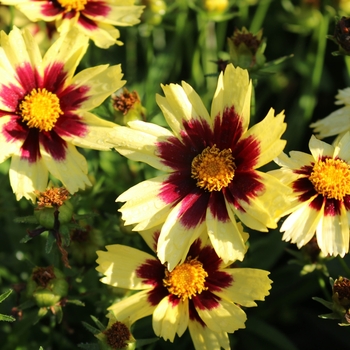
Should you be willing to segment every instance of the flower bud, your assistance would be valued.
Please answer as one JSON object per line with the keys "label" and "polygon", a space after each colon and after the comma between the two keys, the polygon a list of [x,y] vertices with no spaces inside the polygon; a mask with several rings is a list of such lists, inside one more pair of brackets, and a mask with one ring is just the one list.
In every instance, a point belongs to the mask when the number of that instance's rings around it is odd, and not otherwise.
{"label": "flower bud", "polygon": [[27,286],[27,293],[28,297],[33,297],[36,303],[40,307],[49,307],[53,306],[58,303],[61,299],[67,295],[68,291],[68,284],[63,273],[59,270],[51,265],[47,267],[35,267],[29,280]]}
{"label": "flower bud", "polygon": [[[129,121],[138,120],[145,120],[146,110],[142,105],[138,94],[136,91],[130,92],[125,88],[124,88],[121,93],[113,94],[112,97],[113,102],[113,106],[116,111],[116,116],[117,122],[121,123],[126,125]],[[119,119],[123,121],[119,122]]]}
{"label": "flower bud", "polygon": [[265,63],[266,59],[263,53],[266,47],[265,42],[262,38],[262,29],[255,35],[251,33],[243,26],[242,30],[235,29],[232,37],[228,38],[228,42],[230,58],[234,66],[238,66],[245,69],[249,69],[262,67]]}
{"label": "flower bud", "polygon": [[71,256],[76,262],[79,265],[91,264],[96,260],[97,256],[96,251],[101,248],[104,244],[104,240],[100,231],[93,228],[87,225],[84,229],[78,229],[74,230],[71,234],[70,253]]}

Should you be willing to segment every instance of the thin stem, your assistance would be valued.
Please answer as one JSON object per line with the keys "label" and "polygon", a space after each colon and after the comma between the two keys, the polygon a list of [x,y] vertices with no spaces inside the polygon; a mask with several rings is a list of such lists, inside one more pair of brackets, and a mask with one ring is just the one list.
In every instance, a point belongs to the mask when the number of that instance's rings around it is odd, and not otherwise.
{"label": "thin stem", "polygon": [[259,1],[259,4],[257,8],[253,19],[251,23],[249,31],[252,33],[254,33],[258,32],[261,28],[267,13],[269,7],[271,2],[271,0],[267,0],[265,1]]}
{"label": "thin stem", "polygon": [[350,278],[350,270],[346,263],[345,263],[344,259],[339,256],[337,257],[340,264],[343,268],[348,278]]}

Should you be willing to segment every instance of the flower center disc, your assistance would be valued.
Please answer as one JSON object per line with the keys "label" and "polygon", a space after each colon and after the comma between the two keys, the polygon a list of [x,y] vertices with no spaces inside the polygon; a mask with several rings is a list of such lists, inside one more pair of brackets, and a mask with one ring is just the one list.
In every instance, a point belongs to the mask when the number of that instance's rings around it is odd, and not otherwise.
{"label": "flower center disc", "polygon": [[320,194],[328,198],[333,198],[339,200],[343,200],[344,196],[350,193],[350,168],[348,164],[342,160],[338,159],[327,158],[327,159],[318,162],[314,165],[313,170],[309,178],[313,185],[316,191]]}
{"label": "flower center disc", "polygon": [[59,98],[54,94],[45,89],[34,89],[28,94],[24,98],[19,107],[20,112],[22,117],[22,120],[26,122],[29,128],[37,128],[41,131],[50,131],[54,127],[57,120],[61,114],[63,114],[62,110],[60,109]]}
{"label": "flower center disc", "polygon": [[176,295],[183,300],[191,299],[193,295],[200,294],[204,290],[209,289],[205,285],[205,279],[208,275],[206,271],[202,268],[202,263],[195,259],[189,259],[184,263],[177,266],[173,271],[169,272],[166,269],[166,276],[163,281],[164,285],[168,290],[170,294]]}
{"label": "flower center disc", "polygon": [[87,4],[88,0],[57,0],[60,5],[65,8],[67,12],[74,10],[77,11],[81,11],[85,9],[85,5]]}
{"label": "flower center disc", "polygon": [[220,191],[223,187],[227,187],[233,178],[235,170],[234,158],[233,158],[231,149],[220,150],[215,146],[205,148],[202,152],[193,159],[191,166],[191,177],[197,180],[197,186],[205,189],[209,191]]}

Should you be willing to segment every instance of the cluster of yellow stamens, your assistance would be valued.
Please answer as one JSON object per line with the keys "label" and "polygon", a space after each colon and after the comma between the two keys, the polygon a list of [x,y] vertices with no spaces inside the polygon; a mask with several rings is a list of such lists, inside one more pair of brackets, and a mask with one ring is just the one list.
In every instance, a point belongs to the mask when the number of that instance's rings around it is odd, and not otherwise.
{"label": "cluster of yellow stamens", "polygon": [[88,0],[57,0],[61,6],[65,8],[67,13],[68,12],[73,10],[77,11],[81,11],[85,9],[85,5],[87,4]]}
{"label": "cluster of yellow stamens", "polygon": [[209,289],[205,285],[205,280],[208,275],[204,269],[201,262],[196,259],[188,258],[185,262],[177,266],[174,270],[170,272],[166,269],[166,275],[163,281],[164,286],[168,289],[169,293],[177,296],[183,300],[191,299],[194,295],[199,294],[204,290]]}
{"label": "cluster of yellow stamens", "polygon": [[344,196],[350,193],[350,168],[348,164],[344,161],[340,159],[326,158],[315,163],[311,174],[309,178],[317,192],[325,197],[329,198],[333,198],[339,200],[343,200]]}
{"label": "cluster of yellow stamens", "polygon": [[226,149],[220,150],[215,146],[205,148],[202,152],[193,159],[191,166],[192,179],[193,178],[197,180],[197,186],[209,191],[219,191],[223,188],[228,186],[234,176],[235,170],[234,158],[233,158],[231,149]]}
{"label": "cluster of yellow stamens", "polygon": [[56,94],[52,93],[48,91],[44,88],[43,89],[39,88],[40,89],[33,89],[30,93],[26,95],[22,101],[19,106],[19,112],[21,116],[23,121],[26,122],[29,128],[37,128],[41,131],[50,131],[55,125],[57,120],[63,112],[60,107],[60,101]]}

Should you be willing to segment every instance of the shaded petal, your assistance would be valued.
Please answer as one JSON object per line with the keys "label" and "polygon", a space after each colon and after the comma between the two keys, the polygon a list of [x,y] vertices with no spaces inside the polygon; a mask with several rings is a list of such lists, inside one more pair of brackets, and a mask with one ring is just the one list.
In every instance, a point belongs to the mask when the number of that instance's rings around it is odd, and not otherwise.
{"label": "shaded petal", "polygon": [[312,135],[309,142],[309,148],[315,160],[317,161],[322,157],[323,157],[327,156],[332,157],[334,152],[334,147],[331,145],[319,140],[313,135]]}
{"label": "shaded petal", "polygon": [[[140,22],[139,18],[143,12],[144,6],[122,6],[114,5],[112,1],[107,1],[108,10],[108,14],[102,15],[97,12],[96,9],[102,6],[97,2],[89,2],[86,6],[83,12],[84,15],[96,21],[100,21],[106,23],[112,24],[118,26],[131,26],[136,24]],[[102,1],[99,3],[103,3]]]}
{"label": "shaded petal", "polygon": [[228,336],[226,332],[214,332],[205,326],[203,326],[199,323],[195,321],[190,320],[188,328],[195,348],[197,350],[209,350],[218,349],[222,348],[226,350],[230,350],[231,349]]}
{"label": "shaded petal", "polygon": [[296,209],[293,213],[289,215],[287,219],[282,224],[280,231],[284,233],[282,239],[286,241],[290,241],[297,244],[298,248],[302,247],[311,240],[315,233],[317,227],[319,223],[322,218],[324,209],[324,203],[321,210],[316,210],[311,207],[310,204],[312,200],[302,203]]}
{"label": "shaded petal", "polygon": [[[117,201],[127,202],[118,210],[122,213],[122,217],[126,225],[137,223],[151,218],[164,209],[168,212],[170,209],[171,203],[165,203],[158,195],[165,181],[168,179],[169,175],[165,174],[142,182],[132,187],[120,195],[116,200]],[[164,214],[160,215],[163,217]]]}
{"label": "shaded petal", "polygon": [[192,122],[196,120],[201,121],[205,119],[209,125],[211,124],[209,115],[200,98],[192,88],[191,86],[184,82],[182,82],[183,87],[177,84],[161,85],[165,96],[156,95],[156,101],[162,111],[167,122],[176,137],[181,139],[181,133],[184,123]]}
{"label": "shaded petal", "polygon": [[283,150],[287,141],[280,139],[282,135],[286,129],[287,124],[283,122],[284,118],[284,112],[279,113],[278,115],[274,116],[274,110],[270,109],[266,117],[260,122],[254,125],[243,135],[243,139],[250,138],[248,137],[252,136],[259,141],[259,154],[255,168],[259,168],[259,167],[268,163],[278,156]]}
{"label": "shaded petal", "polygon": [[144,252],[134,248],[122,245],[108,245],[106,247],[107,251],[97,251],[98,258],[96,261],[97,265],[96,270],[105,276],[100,281],[115,287],[117,287],[136,290],[153,288],[148,284],[143,283],[143,279],[137,276],[136,269],[148,260],[156,260],[154,257]]}
{"label": "shaded petal", "polygon": [[98,106],[108,97],[114,92],[122,87],[126,81],[121,80],[123,75],[121,71],[121,65],[110,66],[106,65],[101,65],[99,66],[93,67],[85,69],[74,76],[69,84],[73,85],[77,89],[87,86],[89,88],[85,95],[86,99],[80,104],[79,109],[89,110]]}
{"label": "shaded petal", "polygon": [[148,300],[148,296],[149,290],[144,290],[137,293],[119,302],[114,304],[107,309],[112,311],[117,319],[123,320],[130,317],[130,324],[132,324],[138,320],[144,317],[151,315],[156,307],[151,304]]}
{"label": "shaded petal", "polygon": [[112,132],[112,129],[119,127],[119,126],[111,122],[102,119],[89,112],[82,112],[78,114],[81,118],[81,123],[86,124],[87,131],[81,135],[65,134],[63,129],[61,135],[60,129],[56,126],[55,130],[65,141],[79,147],[107,151],[113,148],[114,145],[111,142],[110,132]]}
{"label": "shaded petal", "polygon": [[350,106],[348,105],[333,112],[326,117],[311,124],[310,127],[314,128],[314,133],[318,135],[316,136],[321,139],[327,137],[337,135],[348,130],[349,130],[350,120]]}
{"label": "shaded petal", "polygon": [[340,215],[323,215],[320,219],[316,231],[317,242],[322,252],[326,255],[331,255],[335,256],[340,255],[342,258],[349,250],[349,224],[345,208],[342,204],[340,207]]}
{"label": "shaded petal", "polygon": [[272,281],[268,278],[269,272],[264,270],[248,268],[233,268],[223,270],[232,275],[233,283],[224,289],[214,293],[221,298],[238,304],[247,307],[257,306],[255,300],[265,300],[265,298],[269,293]]}
{"label": "shaded petal", "polygon": [[196,306],[196,310],[201,318],[210,329],[215,332],[229,332],[231,333],[237,330],[245,327],[245,322],[247,318],[245,312],[238,306],[231,302],[224,300],[220,300],[216,307],[211,309],[204,308],[200,308]]}
{"label": "shaded petal", "polygon": [[51,174],[55,177],[60,180],[70,193],[74,193],[81,189],[85,189],[85,185],[91,186],[91,182],[87,176],[87,163],[85,157],[76,150],[75,146],[69,144],[65,145],[67,146],[65,158],[60,160],[56,160],[46,151],[44,147],[40,147],[41,156],[47,168]]}
{"label": "shaded petal", "polygon": [[238,260],[242,261],[246,252],[247,248],[245,244],[245,241],[241,233],[234,218],[225,221],[219,220],[213,215],[208,207],[206,218],[206,223],[209,237],[217,255],[226,263],[230,261]]}
{"label": "shaded petal", "polygon": [[23,197],[31,200],[35,203],[36,197],[33,191],[37,190],[41,192],[45,190],[47,185],[48,179],[48,171],[45,165],[42,161],[32,162],[20,157],[20,156],[16,154],[12,156],[10,169],[9,171],[10,183],[14,193],[16,194],[16,199],[19,200]]}
{"label": "shaded petal", "polygon": [[[168,133],[166,129],[149,123],[144,123],[145,127],[147,127],[146,132],[138,130],[132,130],[131,128],[125,127],[116,128],[110,135],[111,139],[115,146],[115,148],[119,153],[128,158],[135,161],[141,161],[148,164],[157,169],[168,172],[172,170],[172,169],[162,163],[157,154],[157,142],[166,141],[167,137],[157,136],[155,134],[160,132],[163,128],[166,135]],[[131,124],[132,126],[136,125],[139,129],[139,124]],[[149,132],[150,129],[154,129],[152,133]]]}
{"label": "shaded petal", "polygon": [[218,81],[211,108],[211,116],[213,119],[217,116],[222,116],[225,109],[228,108],[234,107],[234,111],[241,117],[243,132],[247,130],[250,120],[250,104],[252,85],[248,75],[248,71],[239,67],[235,67],[231,64],[226,66],[225,73],[221,72]]}
{"label": "shaded petal", "polygon": [[[76,27],[70,31],[60,36],[49,49],[48,49],[43,58],[43,66],[49,78],[52,73],[49,73],[52,66],[54,66],[60,63],[64,66],[62,74],[64,71],[64,78],[66,82],[69,82],[88,47],[88,38],[77,30]],[[58,89],[63,89],[64,85],[61,81],[57,81],[56,85]]]}
{"label": "shaded petal", "polygon": [[237,201],[243,210],[233,208],[235,213],[239,217],[244,224],[254,229],[262,231],[267,231],[266,227],[271,228],[277,228],[277,222],[290,206],[290,200],[289,195],[293,192],[290,188],[286,186],[269,174],[258,172],[260,179],[264,186],[264,191],[258,195],[250,198],[248,204],[246,201],[238,199]]}
{"label": "shaded petal", "polygon": [[350,161],[350,134],[348,131],[339,141],[335,148],[334,155],[333,153],[333,158],[339,157],[339,158],[348,162]]}
{"label": "shaded petal", "polygon": [[182,203],[180,201],[169,214],[162,228],[158,241],[158,250],[157,248],[158,257],[163,264],[167,262],[169,271],[173,270],[177,264],[185,261],[188,252],[191,245],[200,235],[204,229],[204,223],[202,222],[193,227],[187,227],[182,224],[180,215]]}
{"label": "shaded petal", "polygon": [[9,140],[6,130],[7,123],[8,123],[14,118],[11,116],[4,116],[0,118],[0,163],[4,162],[5,160],[15,154],[20,154],[20,149],[23,143],[23,140],[17,139],[14,138]]}
{"label": "shaded petal", "polygon": [[189,319],[188,300],[184,302],[182,301],[175,305],[170,301],[168,297],[163,298],[154,311],[153,316],[152,322],[154,331],[157,336],[160,336],[166,340],[174,341],[175,336],[176,332],[181,337],[187,328]]}

